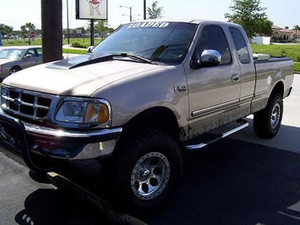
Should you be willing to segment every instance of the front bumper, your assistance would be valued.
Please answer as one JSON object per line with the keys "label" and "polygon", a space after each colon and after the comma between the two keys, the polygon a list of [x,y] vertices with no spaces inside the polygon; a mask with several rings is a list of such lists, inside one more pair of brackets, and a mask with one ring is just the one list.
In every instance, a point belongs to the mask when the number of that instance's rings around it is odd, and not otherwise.
{"label": "front bumper", "polygon": [[66,159],[89,159],[111,154],[115,146],[116,142],[122,131],[122,128],[105,129],[88,131],[68,131],[55,129],[36,125],[24,122],[11,116],[0,110],[0,150],[10,154],[11,156],[11,153],[19,159],[23,160],[29,168],[37,170],[41,169],[33,159],[35,155],[45,156],[45,158]]}

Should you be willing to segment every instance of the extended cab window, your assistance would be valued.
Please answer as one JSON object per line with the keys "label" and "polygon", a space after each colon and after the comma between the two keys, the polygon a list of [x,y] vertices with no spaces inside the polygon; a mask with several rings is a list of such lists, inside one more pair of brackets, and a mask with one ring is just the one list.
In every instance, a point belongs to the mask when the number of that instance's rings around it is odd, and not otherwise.
{"label": "extended cab window", "polygon": [[229,28],[234,41],[239,58],[241,63],[246,64],[246,63],[250,63],[250,57],[249,52],[246,41],[245,40],[240,30],[234,27],[231,27]]}
{"label": "extended cab window", "polygon": [[221,65],[228,64],[231,62],[231,56],[227,40],[222,28],[220,26],[214,25],[209,25],[205,27],[204,27],[202,31],[201,32],[200,37],[197,44],[196,50],[198,55],[202,55],[200,54],[205,50],[211,49],[212,50],[217,50],[221,55],[222,56],[221,61]]}

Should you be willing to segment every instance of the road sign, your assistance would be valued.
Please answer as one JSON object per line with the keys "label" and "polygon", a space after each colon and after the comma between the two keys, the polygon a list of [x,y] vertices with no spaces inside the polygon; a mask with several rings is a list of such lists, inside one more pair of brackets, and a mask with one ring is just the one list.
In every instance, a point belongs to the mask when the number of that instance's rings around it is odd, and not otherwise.
{"label": "road sign", "polygon": [[76,0],[76,19],[88,19],[103,20],[107,20],[107,13],[108,9],[107,0]]}

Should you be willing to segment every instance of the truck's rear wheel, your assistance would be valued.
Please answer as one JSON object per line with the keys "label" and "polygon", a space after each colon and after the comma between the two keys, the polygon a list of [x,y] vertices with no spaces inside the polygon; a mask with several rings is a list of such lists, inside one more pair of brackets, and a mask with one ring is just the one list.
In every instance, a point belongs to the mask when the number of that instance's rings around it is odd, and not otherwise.
{"label": "truck's rear wheel", "polygon": [[271,138],[275,136],[279,130],[281,123],[283,111],[283,103],[282,96],[278,93],[273,93],[270,98],[266,108],[265,109],[254,114],[254,119],[253,124],[254,130],[257,135],[262,138]]}
{"label": "truck's rear wheel", "polygon": [[180,149],[175,141],[167,135],[159,131],[147,130],[122,141],[118,146],[117,152],[110,164],[111,169],[110,174],[111,181],[110,194],[116,205],[139,212],[145,212],[157,209],[166,203],[173,195],[178,186],[182,171],[182,158]]}

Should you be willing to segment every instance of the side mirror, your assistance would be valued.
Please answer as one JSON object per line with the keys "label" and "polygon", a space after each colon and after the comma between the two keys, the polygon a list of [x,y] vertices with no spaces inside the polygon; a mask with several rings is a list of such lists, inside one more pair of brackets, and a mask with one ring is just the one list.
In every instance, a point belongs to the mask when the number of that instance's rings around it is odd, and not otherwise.
{"label": "side mirror", "polygon": [[31,54],[26,54],[24,58],[32,58],[34,56]]}
{"label": "side mirror", "polygon": [[94,48],[94,46],[89,46],[87,49],[87,53],[91,53]]}
{"label": "side mirror", "polygon": [[197,69],[203,67],[211,67],[220,65],[221,61],[221,55],[218,51],[210,49],[208,50],[204,50],[201,54],[200,58],[196,56],[192,58],[194,58],[191,62],[191,68],[193,69]]}

